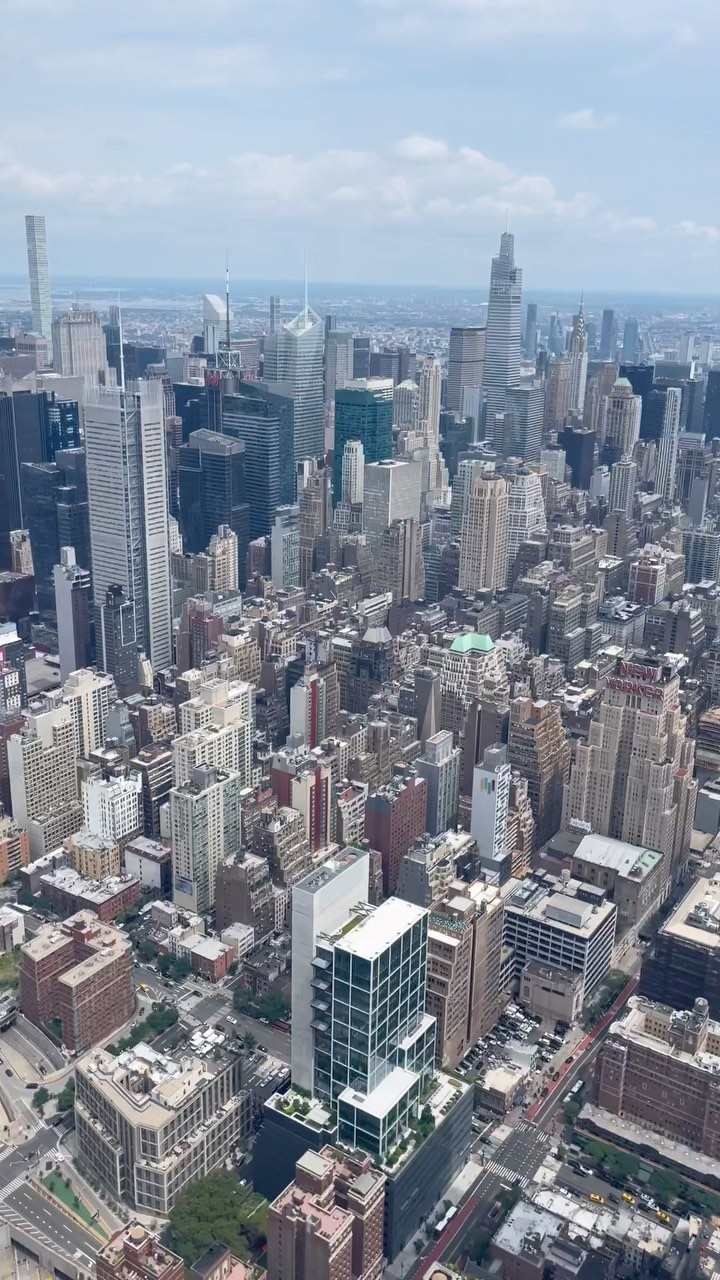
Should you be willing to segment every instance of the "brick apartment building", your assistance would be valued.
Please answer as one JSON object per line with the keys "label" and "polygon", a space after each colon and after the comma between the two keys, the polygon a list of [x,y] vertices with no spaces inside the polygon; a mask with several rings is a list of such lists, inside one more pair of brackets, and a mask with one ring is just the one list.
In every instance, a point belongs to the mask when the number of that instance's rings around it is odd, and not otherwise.
{"label": "brick apartment building", "polygon": [[380,851],[382,857],[383,875],[383,891],[386,898],[396,893],[402,860],[413,844],[426,830],[427,781],[408,768],[399,769],[390,782],[368,797],[365,814],[365,837],[370,847]]}
{"label": "brick apartment building", "polygon": [[14,874],[30,862],[30,850],[28,834],[12,817],[0,816],[0,884],[4,884]]}
{"label": "brick apartment building", "polygon": [[96,1280],[184,1280],[185,1270],[182,1259],[173,1253],[143,1226],[134,1221],[116,1232],[98,1252],[96,1263]]}
{"label": "brick apartment building", "polygon": [[58,1037],[72,1053],[87,1048],[106,1038],[131,1019],[134,1009],[131,948],[127,939],[115,929],[100,922],[92,912],[82,911],[57,925],[46,925],[21,948],[19,978],[19,1003],[21,1011],[35,1026],[44,1029],[53,1024]]}
{"label": "brick apartment building", "polygon": [[270,1206],[268,1222],[267,1280],[356,1280],[378,1280],[383,1272],[383,1228],[385,1204],[385,1175],[373,1168],[370,1157],[356,1151],[353,1155],[342,1153],[328,1146],[317,1152],[308,1150],[297,1163],[295,1179]]}
{"label": "brick apartment building", "polygon": [[93,912],[102,923],[110,923],[121,913],[138,902],[141,895],[141,886],[138,880],[126,874],[115,877],[109,877],[97,882],[86,878],[72,868],[62,867],[42,875],[39,886],[41,895],[46,896],[60,912],[71,913],[85,911]]}
{"label": "brick apartment building", "polygon": [[702,1153],[715,1160],[720,1159],[720,1023],[709,1020],[707,1000],[696,998],[693,1010],[678,1010],[634,996],[624,1018],[612,1026],[599,1062],[598,1105],[606,1110]]}

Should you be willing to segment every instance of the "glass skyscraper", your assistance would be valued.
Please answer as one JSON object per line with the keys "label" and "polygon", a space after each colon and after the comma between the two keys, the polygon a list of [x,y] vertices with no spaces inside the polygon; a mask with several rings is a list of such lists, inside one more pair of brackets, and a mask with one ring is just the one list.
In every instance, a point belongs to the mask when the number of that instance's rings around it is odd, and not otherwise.
{"label": "glass skyscraper", "polygon": [[294,463],[307,459],[321,459],[325,453],[324,426],[324,356],[325,334],[323,322],[306,302],[302,311],[291,321],[283,325],[278,332],[268,335],[265,340],[264,375],[267,381],[288,383],[292,389],[295,402],[294,425]]}
{"label": "glass skyscraper", "polygon": [[335,504],[341,500],[343,452],[347,441],[356,440],[363,444],[365,464],[383,461],[392,457],[393,393],[393,379],[378,378],[374,379],[357,379],[335,392],[335,436],[333,482],[333,499]]}
{"label": "glass skyscraper", "polygon": [[482,384],[487,396],[488,420],[495,414],[505,412],[505,391],[520,384],[522,270],[514,265],[514,236],[507,231],[501,237],[499,253],[492,260]]}
{"label": "glass skyscraper", "polygon": [[25,219],[31,302],[33,332],[42,335],[48,342],[50,355],[50,345],[52,337],[52,307],[49,274],[45,218],[41,215],[26,215]]}

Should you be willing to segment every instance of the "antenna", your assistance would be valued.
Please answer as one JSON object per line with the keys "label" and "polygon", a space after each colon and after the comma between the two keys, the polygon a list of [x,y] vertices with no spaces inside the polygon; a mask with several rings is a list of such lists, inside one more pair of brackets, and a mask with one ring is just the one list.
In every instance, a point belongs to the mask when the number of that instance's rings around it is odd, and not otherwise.
{"label": "antenna", "polygon": [[229,253],[226,248],[226,347],[229,354],[231,348],[230,329],[230,297],[229,274]]}
{"label": "antenna", "polygon": [[304,258],[304,314],[307,315],[309,305],[308,300],[308,258],[307,249],[306,247]]}
{"label": "antenna", "polygon": [[126,388],[125,379],[125,372],[123,342],[122,317],[120,298],[118,294],[118,322],[119,344],[120,380],[120,388],[123,393]]}

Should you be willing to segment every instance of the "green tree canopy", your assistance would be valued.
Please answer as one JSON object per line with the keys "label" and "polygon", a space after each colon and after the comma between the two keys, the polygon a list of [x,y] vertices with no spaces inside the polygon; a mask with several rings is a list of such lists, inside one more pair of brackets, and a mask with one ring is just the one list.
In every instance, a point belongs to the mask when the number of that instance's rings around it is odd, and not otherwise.
{"label": "green tree canopy", "polygon": [[264,1202],[241,1187],[234,1174],[225,1170],[218,1170],[189,1185],[176,1200],[169,1219],[169,1244],[183,1259],[189,1267],[216,1241],[228,1246],[234,1256],[246,1260],[250,1248],[261,1248],[265,1238],[266,1208]]}

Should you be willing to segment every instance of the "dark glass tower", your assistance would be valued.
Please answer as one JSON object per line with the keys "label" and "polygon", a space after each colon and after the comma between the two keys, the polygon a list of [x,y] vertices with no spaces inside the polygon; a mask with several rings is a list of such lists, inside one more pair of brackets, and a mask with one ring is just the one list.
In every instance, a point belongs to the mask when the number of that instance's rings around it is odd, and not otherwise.
{"label": "dark glass tower", "polygon": [[244,442],[246,495],[249,506],[249,532],[250,540],[270,534],[276,508],[295,502],[295,480],[293,460],[294,404],[291,389],[286,385],[259,381],[239,384],[235,394],[223,396],[222,424],[224,433]]}
{"label": "dark glass tower", "polygon": [[392,387],[373,387],[372,379],[335,391],[335,434],[333,484],[333,500],[336,505],[340,501],[342,485],[342,461],[345,444],[351,440],[361,441],[364,449],[365,464],[383,461],[392,457],[392,432],[393,410]]}
{"label": "dark glass tower", "polygon": [[238,537],[239,574],[243,577],[247,551],[249,511],[245,496],[245,447],[243,441],[221,434],[202,429],[191,434],[189,441],[178,450],[178,484],[181,528],[185,552],[197,553],[206,550],[219,525],[229,525]]}

